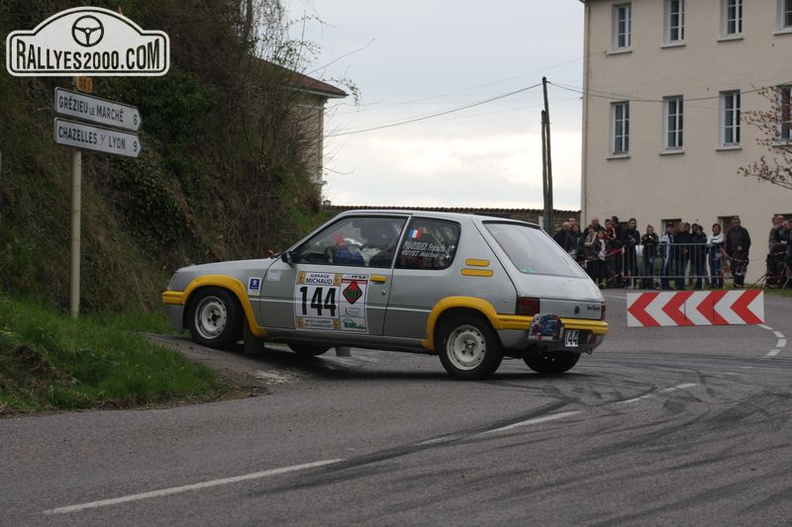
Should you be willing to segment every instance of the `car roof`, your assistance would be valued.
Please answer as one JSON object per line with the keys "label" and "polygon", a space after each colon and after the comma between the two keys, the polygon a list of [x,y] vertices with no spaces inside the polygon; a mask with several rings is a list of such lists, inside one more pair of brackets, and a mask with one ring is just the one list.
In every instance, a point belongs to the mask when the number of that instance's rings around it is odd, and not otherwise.
{"label": "car roof", "polygon": [[494,220],[513,223],[529,225],[533,227],[538,227],[536,224],[499,215],[491,215],[480,213],[451,212],[409,209],[355,209],[339,213],[336,217],[368,215],[397,216],[417,216],[441,219],[447,219],[459,221],[465,219],[470,219],[477,223]]}

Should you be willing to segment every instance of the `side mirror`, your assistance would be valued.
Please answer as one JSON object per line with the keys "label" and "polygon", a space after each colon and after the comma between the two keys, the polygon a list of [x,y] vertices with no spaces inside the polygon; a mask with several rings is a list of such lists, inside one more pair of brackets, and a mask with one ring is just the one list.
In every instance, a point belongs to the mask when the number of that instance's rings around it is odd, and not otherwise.
{"label": "side mirror", "polygon": [[291,265],[293,264],[295,260],[291,252],[290,251],[286,251],[282,253],[281,254],[281,260],[285,263]]}

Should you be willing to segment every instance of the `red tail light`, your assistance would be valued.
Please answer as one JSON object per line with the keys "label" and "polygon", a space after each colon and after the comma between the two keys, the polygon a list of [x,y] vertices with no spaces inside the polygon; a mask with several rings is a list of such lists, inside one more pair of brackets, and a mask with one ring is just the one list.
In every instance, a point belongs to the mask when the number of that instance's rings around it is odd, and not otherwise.
{"label": "red tail light", "polygon": [[540,311],[540,301],[538,298],[518,297],[517,300],[516,314],[520,315],[529,316],[537,315]]}
{"label": "red tail light", "polygon": [[600,319],[604,321],[606,317],[606,305],[604,302],[601,306],[601,317]]}

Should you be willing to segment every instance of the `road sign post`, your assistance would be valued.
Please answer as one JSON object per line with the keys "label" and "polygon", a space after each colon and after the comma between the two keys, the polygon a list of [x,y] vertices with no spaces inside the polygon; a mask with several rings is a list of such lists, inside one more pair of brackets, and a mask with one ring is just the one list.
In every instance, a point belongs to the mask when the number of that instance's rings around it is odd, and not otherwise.
{"label": "road sign post", "polygon": [[[92,123],[96,123],[102,126],[59,118],[54,119],[54,139],[57,144],[73,147],[72,162],[72,188],[70,282],[70,309],[73,319],[79,316],[80,276],[82,150],[87,150],[135,158],[139,156],[142,146],[139,138],[135,133],[141,125],[140,113],[136,107],[60,88],[55,88],[55,109],[56,113]],[[84,80],[81,86],[86,87]]]}
{"label": "road sign post", "polygon": [[71,244],[70,267],[70,312],[73,318],[77,318],[79,311],[80,287],[81,221],[81,191],[82,169],[82,152],[78,149],[74,149],[72,153],[72,197],[71,220]]}

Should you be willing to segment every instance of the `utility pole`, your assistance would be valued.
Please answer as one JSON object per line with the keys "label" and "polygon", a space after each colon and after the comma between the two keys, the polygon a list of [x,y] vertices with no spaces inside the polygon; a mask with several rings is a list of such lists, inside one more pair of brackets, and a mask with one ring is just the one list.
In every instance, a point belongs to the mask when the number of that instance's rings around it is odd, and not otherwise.
{"label": "utility pole", "polygon": [[552,170],[550,127],[549,106],[547,88],[547,78],[542,77],[544,104],[544,109],[542,112],[542,129],[543,185],[544,210],[543,217],[545,231],[552,234],[554,230],[554,214],[553,195]]}

